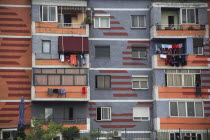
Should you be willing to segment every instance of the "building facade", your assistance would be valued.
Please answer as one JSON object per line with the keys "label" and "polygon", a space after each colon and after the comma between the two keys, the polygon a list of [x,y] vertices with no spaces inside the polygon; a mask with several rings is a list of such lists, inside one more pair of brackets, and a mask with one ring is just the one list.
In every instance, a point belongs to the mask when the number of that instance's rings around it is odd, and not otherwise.
{"label": "building facade", "polygon": [[[76,126],[84,133],[94,130],[99,131],[105,134],[112,133],[113,139],[147,139],[170,140],[206,140],[210,139],[209,131],[210,127],[210,88],[209,58],[210,54],[209,29],[209,4],[203,0],[117,0],[21,0],[17,2],[13,0],[7,1],[1,0],[0,5],[0,46],[0,71],[2,95],[0,99],[1,103],[0,110],[0,121],[1,139],[6,137],[17,128],[19,100],[23,96],[25,100],[25,124],[30,125],[32,117],[46,120],[46,125],[51,120],[56,123],[62,123],[65,127]],[[101,139],[106,139],[109,135],[102,135]],[[61,133],[56,139],[62,139]]]}

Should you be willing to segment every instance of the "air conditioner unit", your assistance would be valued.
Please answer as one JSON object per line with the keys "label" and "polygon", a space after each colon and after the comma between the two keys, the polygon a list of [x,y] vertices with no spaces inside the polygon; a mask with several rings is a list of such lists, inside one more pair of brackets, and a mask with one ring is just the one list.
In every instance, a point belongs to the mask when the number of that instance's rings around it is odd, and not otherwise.
{"label": "air conditioner unit", "polygon": [[121,137],[122,135],[121,131],[113,131],[113,137]]}

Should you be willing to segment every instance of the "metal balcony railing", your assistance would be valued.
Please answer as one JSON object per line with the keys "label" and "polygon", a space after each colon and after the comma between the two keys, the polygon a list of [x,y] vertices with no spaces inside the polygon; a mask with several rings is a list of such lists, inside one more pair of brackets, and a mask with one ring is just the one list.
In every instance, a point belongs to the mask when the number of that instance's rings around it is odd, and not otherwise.
{"label": "metal balcony railing", "polygon": [[183,25],[177,24],[167,25],[169,24],[163,24],[161,25],[155,25],[157,30],[206,30],[206,25],[200,25],[190,26],[192,25],[189,26],[185,25],[187,26]]}
{"label": "metal balcony railing", "polygon": [[58,27],[63,28],[86,28],[86,25],[81,23],[60,23],[59,22]]}

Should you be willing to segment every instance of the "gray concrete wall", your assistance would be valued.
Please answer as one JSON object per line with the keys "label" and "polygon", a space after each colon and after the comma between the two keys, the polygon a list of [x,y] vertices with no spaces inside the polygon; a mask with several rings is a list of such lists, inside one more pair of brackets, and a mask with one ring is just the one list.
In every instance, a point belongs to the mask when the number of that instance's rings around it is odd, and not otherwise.
{"label": "gray concrete wall", "polygon": [[206,8],[201,8],[203,9],[198,9],[198,14],[199,24],[204,25],[204,24],[208,24],[208,20],[207,16],[208,18],[208,13]]}
{"label": "gray concrete wall", "polygon": [[[33,35],[32,38],[32,52],[36,54],[36,59],[59,59],[58,48],[58,37],[56,36],[47,36],[37,35]],[[51,48],[50,53],[42,53],[42,40],[50,40],[51,42]]]}
{"label": "gray concrete wall", "polygon": [[40,22],[41,21],[40,14],[40,7],[41,9],[40,5],[32,5],[32,21],[35,21]]}
{"label": "gray concrete wall", "polygon": [[151,25],[161,24],[161,7],[152,7],[150,11],[150,15],[152,15],[150,17],[151,21],[150,25],[153,26]]}

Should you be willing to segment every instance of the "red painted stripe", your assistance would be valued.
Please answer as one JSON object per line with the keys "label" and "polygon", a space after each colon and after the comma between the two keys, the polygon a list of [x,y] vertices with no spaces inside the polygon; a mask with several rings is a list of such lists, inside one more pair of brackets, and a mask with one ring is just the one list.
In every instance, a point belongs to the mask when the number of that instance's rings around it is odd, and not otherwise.
{"label": "red painted stripe", "polygon": [[25,70],[11,70],[7,69],[3,70],[5,69],[0,69],[0,72],[25,72]]}
{"label": "red painted stripe", "polygon": [[95,117],[97,115],[93,113],[88,115],[92,116],[90,117]]}
{"label": "red painted stripe", "polygon": [[0,75],[0,77],[5,78],[30,78],[28,76],[22,75]]}
{"label": "red painted stripe", "polygon": [[[111,119],[113,120],[109,121],[110,122],[134,122],[133,119]],[[99,121],[102,123],[107,123],[107,121]],[[97,120],[94,121],[99,122]],[[139,122],[139,121],[138,120],[138,122]]]}
{"label": "red painted stripe", "polygon": [[13,120],[0,120],[0,123],[8,123],[12,121]]}
{"label": "red painted stripe", "polygon": [[1,30],[1,32],[15,33],[30,33],[30,31],[28,30]]}
{"label": "red painted stripe", "polygon": [[98,72],[103,73],[129,73],[125,70],[101,70]]}
{"label": "red painted stripe", "polygon": [[14,44],[6,43],[2,43],[1,47],[2,46],[13,47],[29,47],[29,44]]}
{"label": "red painted stripe", "polygon": [[197,55],[196,58],[206,58],[210,57],[210,55]]}
{"label": "red painted stripe", "polygon": [[114,16],[110,16],[110,19],[115,19],[115,17]]}
{"label": "red painted stripe", "polygon": [[210,104],[210,101],[204,101],[204,104]]}
{"label": "red painted stripe", "polygon": [[210,49],[204,49],[204,52],[210,52]]}
{"label": "red painted stripe", "polygon": [[17,59],[21,57],[22,56],[12,56],[4,55],[0,55],[0,58],[4,58],[11,59],[9,58],[14,59],[12,58]]}
{"label": "red painted stripe", "polygon": [[123,65],[147,65],[143,63],[132,63],[124,62]]}
{"label": "red painted stripe", "polygon": [[210,113],[205,113],[205,116],[209,117],[210,115]]}
{"label": "red painted stripe", "polygon": [[106,33],[102,33],[106,36],[128,36],[128,33],[124,33],[110,32],[104,32]]}
{"label": "red painted stripe", "polygon": [[133,89],[131,88],[112,88],[112,90],[118,91],[122,91],[121,90],[123,91],[126,90],[127,91],[131,91]]}
{"label": "red painted stripe", "polygon": [[96,103],[94,102],[89,102],[89,105],[96,105]]}
{"label": "red painted stripe", "polygon": [[15,61],[0,61],[0,64],[4,64],[7,65],[5,64],[9,65],[11,64],[18,65],[19,65],[19,63]]}
{"label": "red painted stripe", "polygon": [[3,38],[3,40],[12,41],[31,41],[31,38]]}
{"label": "red painted stripe", "polygon": [[11,12],[0,12],[0,15],[17,15],[17,13]]}
{"label": "red painted stripe", "polygon": [[153,102],[138,102],[137,105],[149,105],[153,104]]}
{"label": "red painted stripe", "polygon": [[0,24],[0,27],[27,27],[26,24]]}
{"label": "red painted stripe", "polygon": [[121,58],[124,60],[144,60],[146,59],[138,58],[126,57]]}
{"label": "red painted stripe", "polygon": [[16,94],[8,94],[9,97],[23,97],[21,96],[26,97],[30,97],[32,95],[30,93],[26,94],[20,94],[14,93]]}
{"label": "red painted stripe", "polygon": [[206,77],[210,77],[210,74],[201,74],[201,76]]}
{"label": "red painted stripe", "polygon": [[110,24],[120,24],[120,22],[118,21],[111,21]]}
{"label": "red painted stripe", "polygon": [[131,77],[129,76],[111,76],[111,79],[131,79]]}
{"label": "red painted stripe", "polygon": [[132,128],[136,126],[137,125],[101,125],[102,128]]}
{"label": "red painted stripe", "polygon": [[112,85],[131,85],[131,82],[111,82]]}
{"label": "red painted stripe", "polygon": [[127,52],[123,51],[122,54],[132,54],[132,52]]}
{"label": "red painted stripe", "polygon": [[94,13],[107,13],[107,12],[100,10],[94,10]]}
{"label": "red painted stripe", "polygon": [[112,27],[110,28],[100,28],[98,29],[105,30],[125,30],[125,28],[123,27]]}
{"label": "red painted stripe", "polygon": [[16,50],[4,49],[0,49],[0,52],[9,52],[13,53],[11,52],[18,53],[24,53],[28,50]]}
{"label": "red painted stripe", "polygon": [[202,83],[210,83],[210,80],[202,80]]}
{"label": "red painted stripe", "polygon": [[113,97],[137,97],[137,94],[113,94]]}
{"label": "red painted stripe", "polygon": [[30,88],[11,88],[11,87],[7,89],[12,90],[14,90],[19,91],[17,90],[27,91],[32,89]]}
{"label": "red painted stripe", "polygon": [[204,110],[210,110],[210,107],[204,107]]}
{"label": "red painted stripe", "polygon": [[30,85],[32,83],[30,82],[18,81],[6,81],[8,85],[9,84],[21,84]]}
{"label": "red painted stripe", "polygon": [[9,9],[7,8],[2,6],[1,8],[0,6],[0,9]]}
{"label": "red painted stripe", "polygon": [[19,111],[19,108],[2,108],[0,111]]}
{"label": "red painted stripe", "polygon": [[90,108],[87,110],[92,111],[96,111],[96,108]]}
{"label": "red painted stripe", "polygon": [[0,117],[17,117],[19,115],[17,114],[0,114]]}
{"label": "red painted stripe", "polygon": [[128,43],[150,43],[150,41],[128,41]]}
{"label": "red painted stripe", "polygon": [[18,18],[0,18],[0,21],[24,21],[22,19]]}
{"label": "red painted stripe", "polygon": [[112,116],[133,116],[133,114],[131,113],[125,113],[121,114],[112,114]]}

